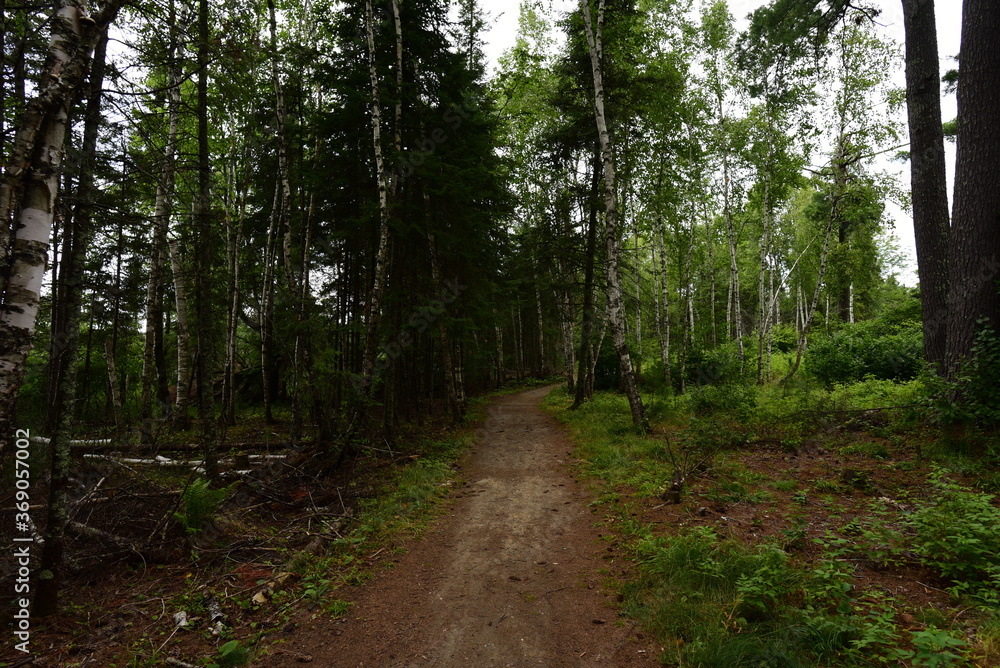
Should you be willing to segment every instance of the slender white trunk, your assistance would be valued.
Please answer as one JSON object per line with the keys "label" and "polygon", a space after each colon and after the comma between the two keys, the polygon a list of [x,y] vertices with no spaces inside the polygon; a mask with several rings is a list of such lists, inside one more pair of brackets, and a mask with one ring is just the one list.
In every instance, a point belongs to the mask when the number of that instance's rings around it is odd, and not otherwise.
{"label": "slender white trunk", "polygon": [[666,251],[663,232],[663,222],[661,217],[657,225],[657,234],[659,263],[660,293],[662,297],[662,308],[659,322],[661,334],[660,345],[661,359],[664,369],[666,385],[670,388],[672,384],[670,362],[670,346],[671,328],[669,314],[669,287],[667,269]]}
{"label": "slender white trunk", "polygon": [[[80,3],[65,1],[58,4],[53,18],[44,86],[37,97],[27,105],[15,133],[13,149],[5,159],[6,164],[0,184],[0,261],[9,268],[0,289],[0,438],[0,445],[8,442],[13,432],[8,423],[12,416],[15,399],[22,382],[34,331],[52,224],[54,219],[64,141],[68,124],[68,111],[77,90],[83,83],[93,50],[101,33],[118,12],[124,0],[113,0],[92,18],[88,18]],[[21,193],[20,216],[12,222],[15,194],[19,189]]]}
{"label": "slender white trunk", "polygon": [[366,0],[365,8],[366,29],[371,87],[371,101],[373,140],[378,185],[380,218],[378,244],[375,258],[374,279],[366,306],[366,331],[362,373],[364,395],[370,396],[375,370],[375,364],[377,337],[388,270],[389,214],[386,168],[384,164],[381,135],[382,130],[381,111],[381,98],[376,64],[372,5],[371,0]]}
{"label": "slender white trunk", "polygon": [[630,404],[633,422],[640,431],[649,432],[649,425],[644,406],[637,387],[625,338],[621,283],[619,270],[620,258],[620,241],[618,237],[616,179],[612,145],[605,115],[603,73],[603,42],[604,0],[598,0],[598,14],[596,28],[592,20],[589,0],[581,0],[586,34],[590,53],[594,84],[594,110],[602,157],[604,177],[607,292],[608,296],[608,319],[615,348],[619,358],[623,387]]}
{"label": "slender white trunk", "polygon": [[184,428],[189,424],[188,410],[192,379],[192,364],[186,279],[179,248],[180,240],[175,238],[169,242],[169,253],[173,277],[177,327],[177,378],[173,419],[177,427]]}
{"label": "slender white trunk", "polygon": [[168,55],[170,71],[168,77],[168,131],[160,177],[157,183],[154,208],[151,268],[146,300],[146,319],[141,396],[142,434],[143,442],[148,442],[151,437],[151,432],[153,383],[156,371],[155,344],[163,318],[162,288],[168,251],[167,246],[167,232],[169,228],[174,192],[175,159],[179,121],[180,91],[180,75],[174,63],[174,8],[171,2],[170,26],[171,40]]}

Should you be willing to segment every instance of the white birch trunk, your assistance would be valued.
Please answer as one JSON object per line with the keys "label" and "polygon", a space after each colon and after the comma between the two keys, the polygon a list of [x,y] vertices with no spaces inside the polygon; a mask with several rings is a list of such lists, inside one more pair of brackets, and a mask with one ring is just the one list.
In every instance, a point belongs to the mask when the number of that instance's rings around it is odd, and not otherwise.
{"label": "white birch trunk", "polygon": [[640,431],[649,432],[649,426],[642,400],[639,394],[625,338],[621,283],[619,270],[620,256],[620,241],[618,237],[616,179],[612,145],[605,114],[603,74],[603,38],[604,0],[599,0],[596,30],[592,20],[589,0],[580,0],[594,79],[594,110],[603,163],[605,200],[605,228],[607,255],[606,263],[608,302],[608,320],[621,367],[622,383],[630,404],[633,422]]}
{"label": "white birch trunk", "polygon": [[664,369],[666,383],[669,389],[672,384],[670,365],[670,343],[671,329],[669,315],[669,284],[667,278],[667,269],[666,252],[663,234],[663,220],[659,218],[657,228],[658,253],[659,257],[660,292],[662,299],[662,309],[659,322],[661,333],[660,345],[661,359]]}
{"label": "white birch trunk", "polygon": [[174,285],[177,332],[177,378],[173,417],[174,424],[180,428],[185,428],[189,423],[188,411],[192,380],[192,364],[186,278],[180,254],[179,239],[169,241],[169,253]]}
{"label": "white birch trunk", "polygon": [[[156,328],[162,324],[163,312],[161,284],[164,278],[167,250],[167,232],[169,227],[174,191],[175,158],[179,120],[180,92],[180,76],[173,62],[175,48],[172,35],[167,60],[171,63],[168,84],[168,133],[160,177],[156,189],[153,220],[152,256],[149,282],[146,299],[146,320],[141,393],[142,439],[145,444],[151,438],[150,425],[152,418],[152,398],[156,364],[154,355],[155,338],[158,334]],[[173,6],[171,3],[170,32],[174,31],[174,19]]]}
{"label": "white birch trunk", "polygon": [[371,98],[373,145],[375,156],[379,195],[380,219],[377,251],[375,259],[374,281],[366,304],[366,331],[362,373],[364,396],[370,397],[375,370],[377,335],[381,317],[382,303],[388,271],[389,214],[386,171],[383,158],[381,134],[382,129],[381,112],[381,101],[375,55],[374,31],[371,0],[365,0],[366,28],[371,86]]}
{"label": "white birch trunk", "polygon": [[[77,90],[83,83],[92,52],[100,34],[117,14],[124,0],[113,0],[92,18],[87,17],[81,3],[65,0],[58,4],[53,18],[44,86],[37,97],[28,104],[18,126],[11,155],[5,157],[6,164],[0,186],[0,261],[9,262],[9,271],[0,290],[0,446],[8,441],[13,433],[8,423],[22,381],[34,331],[52,224],[54,219],[64,141],[68,123],[68,111]],[[14,194],[18,189],[22,191],[20,217],[11,224]]]}

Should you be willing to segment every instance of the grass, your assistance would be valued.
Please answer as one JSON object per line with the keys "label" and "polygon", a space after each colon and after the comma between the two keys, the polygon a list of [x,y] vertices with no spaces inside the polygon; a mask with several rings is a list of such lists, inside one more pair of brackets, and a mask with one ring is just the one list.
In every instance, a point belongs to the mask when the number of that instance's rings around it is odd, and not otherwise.
{"label": "grass", "polygon": [[[632,429],[625,397],[603,392],[576,411],[568,411],[570,399],[562,389],[550,393],[543,405],[567,424],[577,444],[580,472],[595,479],[600,490],[595,505],[602,506],[640,566],[622,591],[623,611],[641,623],[665,650],[660,660],[670,666],[931,666],[1000,665],[1000,609],[988,580],[1000,570],[1000,557],[990,551],[991,537],[980,532],[997,518],[996,501],[984,494],[999,479],[991,456],[974,457],[977,447],[961,452],[961,474],[972,474],[979,491],[929,474],[928,453],[947,465],[956,452],[920,445],[932,441],[907,409],[862,414],[866,420],[826,419],[830,411],[865,411],[883,405],[901,406],[919,398],[918,384],[867,380],[850,387],[761,388],[742,404],[704,391],[695,403],[684,397],[654,397],[649,403],[654,435],[640,436]],[[680,468],[686,477],[680,506],[664,505],[652,498],[664,493]],[[955,545],[938,528],[946,526],[956,540],[972,542]],[[938,593],[914,583],[921,578],[930,579]],[[708,411],[705,404],[718,400],[723,405]],[[955,574],[964,567],[977,575]]]}

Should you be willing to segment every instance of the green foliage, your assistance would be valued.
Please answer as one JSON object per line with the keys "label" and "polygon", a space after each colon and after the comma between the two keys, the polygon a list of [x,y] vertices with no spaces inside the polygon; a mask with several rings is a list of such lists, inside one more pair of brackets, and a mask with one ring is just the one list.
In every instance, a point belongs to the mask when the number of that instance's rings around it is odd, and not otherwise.
{"label": "green foliage", "polygon": [[1000,509],[992,504],[994,496],[973,491],[949,480],[943,469],[937,469],[928,480],[934,494],[927,504],[914,511],[906,524],[915,536],[912,548],[922,563],[932,567],[945,577],[955,581],[954,593],[991,593],[995,603],[1000,576]]}
{"label": "green foliage", "polygon": [[968,647],[967,643],[956,637],[946,630],[939,629],[932,625],[925,629],[913,632],[911,639],[914,650],[896,650],[893,655],[897,658],[910,661],[912,666],[931,668],[940,668],[964,663],[964,657],[952,650],[962,651]]}
{"label": "green foliage", "polygon": [[921,326],[916,322],[907,322],[895,325],[879,320],[872,320],[846,325],[831,337],[819,339],[811,343],[806,355],[807,368],[814,377],[827,385],[856,382],[866,378],[907,381],[916,378],[923,368],[923,338]]}
{"label": "green foliage", "polygon": [[598,352],[597,361],[594,371],[594,390],[618,390],[621,386],[621,367],[619,358],[613,346],[605,342]]}
{"label": "green foliage", "polygon": [[235,640],[230,640],[220,647],[213,659],[207,666],[207,668],[233,668],[248,665],[250,661],[250,654],[248,648],[240,646],[239,641]]}
{"label": "green foliage", "polygon": [[1000,425],[1000,339],[988,319],[980,319],[973,343],[971,357],[963,361],[953,381],[948,381],[935,376],[929,378],[928,382],[932,389],[931,406],[937,421],[944,424],[969,424],[994,427]]}
{"label": "green foliage", "polygon": [[757,388],[749,385],[734,384],[721,386],[711,385],[698,386],[689,393],[690,406],[695,416],[704,417],[719,413],[729,413],[737,417],[749,417],[757,406]]}
{"label": "green foliage", "polygon": [[643,567],[640,580],[626,587],[628,609],[668,646],[677,648],[664,654],[663,661],[682,666],[801,666],[826,665],[866,666],[889,663],[889,650],[897,640],[893,601],[873,590],[852,598],[852,569],[843,559],[847,549],[836,538],[823,542],[823,556],[810,566],[795,564],[786,552],[773,545],[749,547],[733,540],[720,539],[712,529],[696,526],[670,538],[644,537],[635,546]]}
{"label": "green foliage", "polygon": [[744,382],[748,379],[741,367],[735,343],[728,343],[715,348],[694,349],[689,355],[687,363],[688,383],[699,386],[714,385],[730,385]]}
{"label": "green foliage", "polygon": [[173,514],[174,519],[181,523],[188,534],[195,534],[201,531],[206,521],[210,520],[217,511],[230,491],[229,487],[217,489],[212,489],[206,479],[198,478],[191,482],[182,494],[182,506],[181,510]]}

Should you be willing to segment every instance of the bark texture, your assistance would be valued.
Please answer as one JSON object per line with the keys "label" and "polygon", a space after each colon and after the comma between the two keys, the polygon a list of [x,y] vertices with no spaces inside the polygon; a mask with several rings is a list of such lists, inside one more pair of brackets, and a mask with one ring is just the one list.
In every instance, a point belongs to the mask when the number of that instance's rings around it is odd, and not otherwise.
{"label": "bark texture", "polygon": [[1000,53],[995,42],[1000,30],[1000,4],[992,0],[966,0],[963,9],[962,47],[958,88],[958,115],[955,190],[949,261],[949,294],[946,365],[948,372],[954,374],[960,362],[971,355],[975,332],[984,318],[995,331],[1000,319],[1000,300],[996,281],[1000,273],[1000,124]]}
{"label": "bark texture", "polygon": [[[112,0],[90,18],[77,0],[64,0],[57,5],[53,18],[49,51],[39,95],[29,103],[19,123],[0,185],[0,239],[2,278],[0,312],[0,446],[6,446],[12,433],[13,407],[24,376],[26,360],[31,346],[59,184],[59,174],[68,120],[68,111],[74,96],[85,80],[94,47],[110,21],[116,16],[124,0]],[[15,195],[20,192],[21,206],[18,220],[10,225]]]}
{"label": "bark texture", "polygon": [[606,264],[608,303],[608,322],[611,329],[612,339],[620,362],[622,386],[629,401],[633,422],[640,431],[649,432],[649,425],[644,406],[638,390],[625,337],[623,303],[620,273],[620,242],[617,226],[617,207],[616,178],[612,144],[607,123],[604,100],[602,31],[603,33],[604,0],[599,0],[596,27],[592,20],[589,0],[581,0],[594,80],[594,107],[603,165],[605,204],[605,232],[607,252]]}

